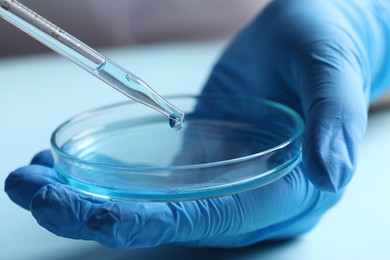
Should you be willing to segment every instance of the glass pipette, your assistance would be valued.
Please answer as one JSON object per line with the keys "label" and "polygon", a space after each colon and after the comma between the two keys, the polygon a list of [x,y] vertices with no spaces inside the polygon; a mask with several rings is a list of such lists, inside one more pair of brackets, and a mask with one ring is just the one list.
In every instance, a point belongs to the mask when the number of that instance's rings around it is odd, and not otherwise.
{"label": "glass pipette", "polygon": [[150,107],[160,112],[168,117],[170,126],[175,130],[179,130],[182,126],[184,119],[184,113],[161,97],[149,86],[143,80],[107,58],[39,15],[17,1],[13,0],[0,0],[0,16],[9,22],[68,59],[128,97],[134,100]]}

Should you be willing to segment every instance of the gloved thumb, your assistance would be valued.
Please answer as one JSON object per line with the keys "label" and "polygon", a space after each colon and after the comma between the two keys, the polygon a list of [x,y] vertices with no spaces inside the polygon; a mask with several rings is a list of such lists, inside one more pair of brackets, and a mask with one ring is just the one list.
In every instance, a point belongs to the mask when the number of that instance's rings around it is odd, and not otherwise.
{"label": "gloved thumb", "polygon": [[343,188],[351,179],[355,170],[359,144],[365,132],[367,121],[367,98],[364,93],[365,85],[364,78],[360,72],[359,66],[342,58],[322,58],[318,56],[308,63],[300,84],[302,84],[301,95],[306,121],[302,146],[304,166],[311,182],[322,191],[336,192]]}

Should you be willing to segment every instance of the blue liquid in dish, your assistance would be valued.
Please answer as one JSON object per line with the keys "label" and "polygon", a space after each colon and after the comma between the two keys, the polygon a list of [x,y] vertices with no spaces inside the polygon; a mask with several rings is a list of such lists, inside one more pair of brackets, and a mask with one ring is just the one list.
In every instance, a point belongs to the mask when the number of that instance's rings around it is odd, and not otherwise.
{"label": "blue liquid in dish", "polygon": [[[116,198],[128,198],[138,200],[172,200],[208,196],[213,197],[220,193],[218,189],[212,190],[208,187],[219,186],[225,190],[226,194],[234,193],[236,189],[248,189],[254,185],[258,185],[256,181],[246,184],[245,179],[245,174],[255,175],[284,163],[289,158],[278,154],[268,156],[263,160],[232,163],[212,168],[213,163],[232,160],[255,154],[273,147],[280,141],[281,136],[271,131],[258,130],[254,125],[232,121],[188,120],[186,128],[179,132],[174,132],[166,127],[166,123],[157,116],[108,125],[102,128],[90,129],[81,138],[72,140],[63,146],[62,150],[88,163],[84,164],[77,162],[68,169],[56,168],[63,180],[75,187],[90,193]],[[260,183],[268,182],[277,176],[282,176],[293,168],[299,160],[298,156],[295,161],[282,168],[273,176],[258,179]],[[190,165],[209,165],[205,167],[177,170],[171,167],[185,167]],[[239,179],[243,180],[242,184],[236,184]]]}
{"label": "blue liquid in dish", "polygon": [[[186,123],[182,131],[175,132],[167,127],[164,118],[141,106],[136,103],[123,103],[109,106],[76,116],[59,127],[53,134],[52,141],[55,169],[66,183],[83,191],[116,199],[124,199],[148,201],[163,201],[201,199],[238,193],[265,185],[287,174],[299,163],[301,156],[301,139],[303,128],[303,122],[294,112],[280,105],[260,100],[213,97],[182,97],[172,98],[186,110]],[[171,123],[175,127],[175,117]]]}
{"label": "blue liquid in dish", "polygon": [[281,137],[274,132],[257,130],[255,125],[231,121],[193,120],[189,120],[188,125],[183,131],[174,132],[167,128],[160,116],[143,118],[104,126],[104,128],[99,128],[87,130],[85,135],[81,134],[82,138],[69,142],[61,148],[66,152],[82,160],[95,163],[131,167],[165,167],[202,164],[234,159],[254,154],[271,148],[277,144]]}

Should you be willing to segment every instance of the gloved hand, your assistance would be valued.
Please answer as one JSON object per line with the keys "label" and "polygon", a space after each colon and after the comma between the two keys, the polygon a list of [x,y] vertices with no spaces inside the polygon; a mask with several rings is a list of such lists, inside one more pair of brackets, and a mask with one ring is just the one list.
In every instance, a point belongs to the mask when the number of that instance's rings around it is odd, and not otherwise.
{"label": "gloved hand", "polygon": [[52,159],[48,151],[39,154],[34,158],[31,165],[18,169],[7,178],[5,188],[7,193],[14,202],[31,211],[39,224],[58,235],[71,238],[93,240],[112,247],[146,247],[164,244],[179,244],[197,246],[240,247],[268,239],[290,238],[307,232],[318,222],[322,215],[341,198],[343,188],[349,181],[355,169],[357,149],[366,127],[367,109],[370,99],[380,94],[389,82],[390,69],[384,58],[389,38],[389,4],[385,1],[352,1],[320,0],[273,1],[252,24],[241,33],[229,47],[215,67],[202,93],[227,93],[239,95],[250,95],[274,100],[286,104],[300,113],[305,121],[303,148],[303,162],[288,175],[266,186],[236,195],[206,200],[162,203],[122,202],[108,200],[82,193],[60,182],[52,168]]}

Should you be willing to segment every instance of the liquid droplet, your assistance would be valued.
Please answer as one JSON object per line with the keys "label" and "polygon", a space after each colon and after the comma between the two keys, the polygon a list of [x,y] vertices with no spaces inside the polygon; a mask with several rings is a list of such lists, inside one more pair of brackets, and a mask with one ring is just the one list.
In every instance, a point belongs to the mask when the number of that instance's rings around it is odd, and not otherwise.
{"label": "liquid droplet", "polygon": [[176,113],[169,115],[169,124],[172,129],[176,131],[181,129],[183,127],[184,119],[184,115],[182,114]]}

